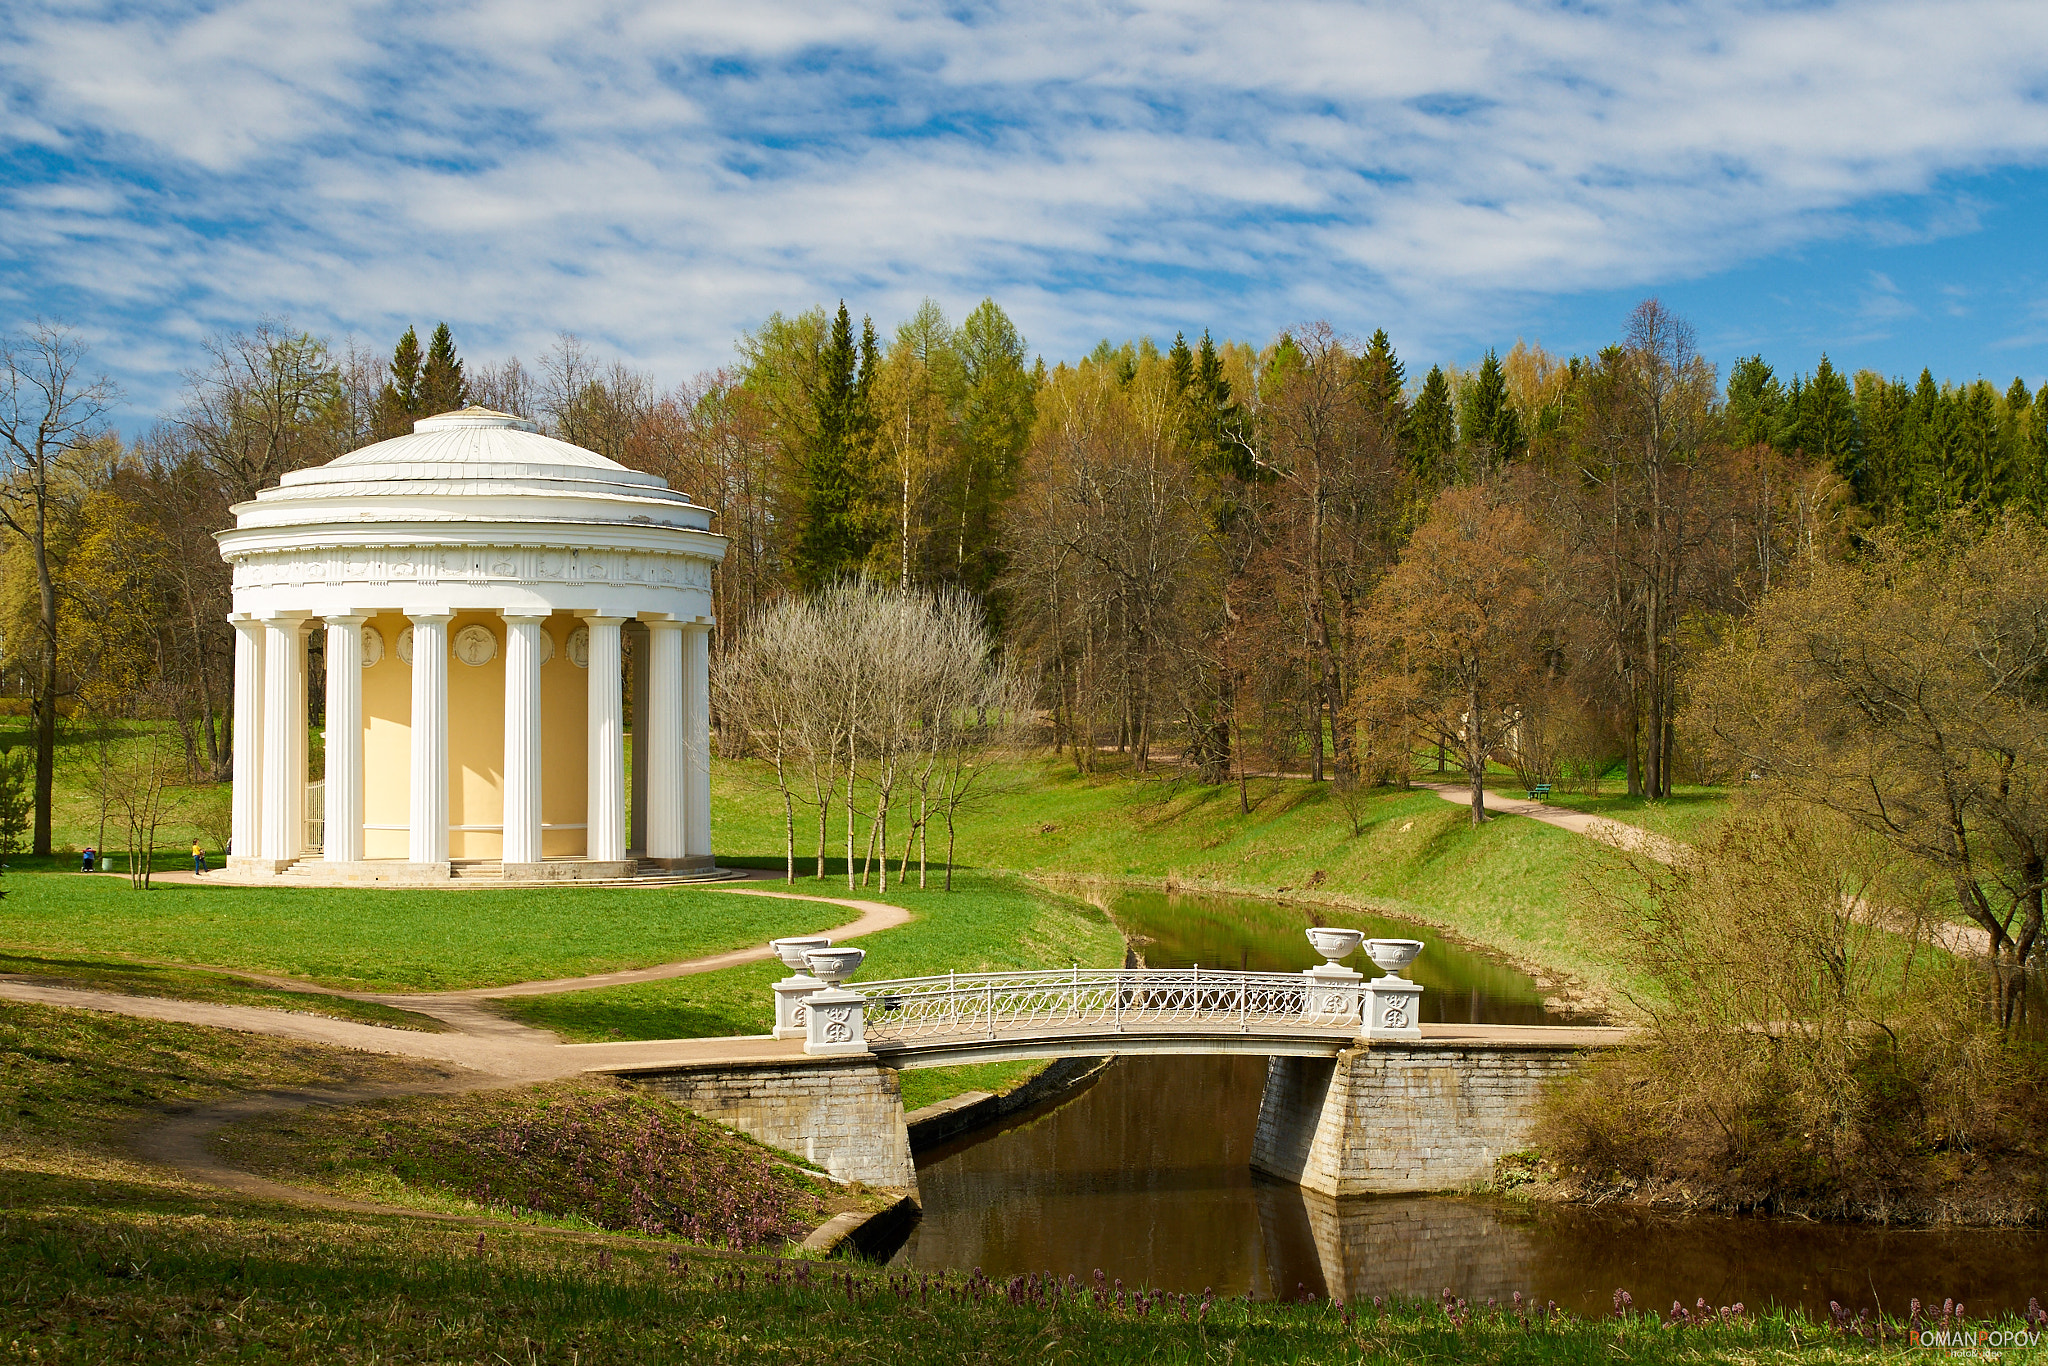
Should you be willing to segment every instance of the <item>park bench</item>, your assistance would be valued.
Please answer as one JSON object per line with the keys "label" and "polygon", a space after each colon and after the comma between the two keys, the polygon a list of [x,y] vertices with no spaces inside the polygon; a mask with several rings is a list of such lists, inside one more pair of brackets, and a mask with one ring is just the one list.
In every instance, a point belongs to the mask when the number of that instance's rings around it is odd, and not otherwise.
{"label": "park bench", "polygon": [[1540,783],[1533,786],[1529,791],[1529,797],[1533,800],[1539,800],[1547,797],[1551,791],[1551,785],[1547,783]]}

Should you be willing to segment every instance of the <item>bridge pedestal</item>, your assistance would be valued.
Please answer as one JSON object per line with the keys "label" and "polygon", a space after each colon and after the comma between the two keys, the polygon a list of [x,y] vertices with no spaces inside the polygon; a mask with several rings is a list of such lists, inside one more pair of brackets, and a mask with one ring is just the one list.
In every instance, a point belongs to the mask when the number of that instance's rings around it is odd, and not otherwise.
{"label": "bridge pedestal", "polygon": [[1489,1179],[1498,1158],[1528,1146],[1543,1085],[1577,1068],[1584,1054],[1577,1046],[1379,1043],[1345,1050],[1333,1058],[1271,1057],[1250,1164],[1258,1170],[1329,1197],[1452,1190]]}

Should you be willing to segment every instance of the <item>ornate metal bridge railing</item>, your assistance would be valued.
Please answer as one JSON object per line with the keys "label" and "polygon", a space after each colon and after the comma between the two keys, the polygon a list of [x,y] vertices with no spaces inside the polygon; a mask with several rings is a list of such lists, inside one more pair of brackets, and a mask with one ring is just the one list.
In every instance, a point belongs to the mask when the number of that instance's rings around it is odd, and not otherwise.
{"label": "ornate metal bridge railing", "polygon": [[[875,1044],[890,1052],[934,1054],[958,1044],[997,1043],[998,1050],[1071,1046],[1077,1036],[1187,1034],[1213,1041],[1203,1047],[1242,1052],[1243,1045],[1295,1047],[1294,1040],[1271,1037],[1299,1034],[1319,1048],[1337,1034],[1366,1039],[1420,1039],[1417,1008],[1423,987],[1399,975],[1424,946],[1419,940],[1367,940],[1371,958],[1389,975],[1370,980],[1338,963],[1364,941],[1358,930],[1311,926],[1306,936],[1328,962],[1298,974],[1155,968],[1081,968],[939,976],[850,983],[866,955],[862,949],[834,948],[822,934],[779,939],[770,944],[793,974],[775,984],[775,1039],[803,1039],[806,1054],[862,1054]],[[1217,1036],[1229,1033],[1265,1036],[1225,1046]],[[1157,1049],[1159,1039],[1132,1040],[1130,1047]]]}
{"label": "ornate metal bridge railing", "polygon": [[1356,1029],[1360,1021],[1362,983],[1320,983],[1302,973],[1257,973],[1197,969],[1087,969],[971,974],[844,984],[864,998],[865,1035],[870,1042],[907,1042],[928,1039],[998,1038],[1063,1030],[1105,1032],[1172,1027],[1241,1031]]}

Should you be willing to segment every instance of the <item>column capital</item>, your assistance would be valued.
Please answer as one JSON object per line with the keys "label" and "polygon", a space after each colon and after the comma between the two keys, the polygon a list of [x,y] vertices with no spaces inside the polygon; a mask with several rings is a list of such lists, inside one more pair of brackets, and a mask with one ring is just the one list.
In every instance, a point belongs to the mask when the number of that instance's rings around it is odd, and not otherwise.
{"label": "column capital", "polygon": [[454,609],[442,606],[408,607],[402,609],[402,615],[415,624],[425,621],[446,621],[451,619],[455,613]]}
{"label": "column capital", "polygon": [[623,623],[631,618],[625,616],[609,614],[600,612],[582,613],[574,613],[579,619],[589,623]]}
{"label": "column capital", "polygon": [[549,614],[528,612],[510,612],[501,610],[499,613],[500,619],[509,624],[528,623],[542,623],[546,621]]}
{"label": "column capital", "polygon": [[265,624],[280,625],[287,623],[303,625],[310,621],[314,615],[310,611],[278,611],[266,612],[261,619]]}
{"label": "column capital", "polygon": [[360,625],[366,622],[374,613],[353,610],[348,612],[327,613],[320,618],[329,625]]}

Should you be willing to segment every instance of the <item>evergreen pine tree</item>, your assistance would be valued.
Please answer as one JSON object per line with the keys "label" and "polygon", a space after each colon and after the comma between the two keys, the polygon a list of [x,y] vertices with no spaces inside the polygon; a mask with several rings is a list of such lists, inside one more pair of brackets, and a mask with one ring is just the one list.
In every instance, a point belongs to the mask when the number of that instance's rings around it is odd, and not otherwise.
{"label": "evergreen pine tree", "polygon": [[820,359],[819,382],[815,398],[816,429],[804,452],[796,489],[797,525],[790,556],[792,570],[800,589],[813,591],[858,568],[866,549],[860,529],[864,521],[857,463],[866,405],[849,311],[842,300]]}
{"label": "evergreen pine tree", "polygon": [[415,329],[409,326],[396,344],[389,367],[389,376],[372,408],[371,421],[373,434],[379,441],[410,433],[413,421],[422,415],[420,403],[420,385],[422,357]]}
{"label": "evergreen pine tree", "polygon": [[[1253,456],[1247,415],[1223,372],[1223,364],[1209,332],[1205,328],[1198,350],[1191,355],[1186,393],[1189,442],[1199,464],[1218,477],[1226,475],[1242,483],[1252,483],[1261,478]],[[1178,350],[1169,356],[1170,365],[1177,365]]]}
{"label": "evergreen pine tree", "polygon": [[1855,390],[1859,430],[1862,442],[1862,486],[1856,490],[1858,499],[1881,520],[1893,521],[1900,516],[1910,491],[1911,473],[1906,430],[1912,400],[1910,391],[1902,381],[1887,381],[1873,372],[1863,371],[1857,375]]}
{"label": "evergreen pine tree", "polygon": [[1396,354],[1384,329],[1376,329],[1356,365],[1356,376],[1367,421],[1374,426],[1392,450],[1405,453],[1410,440],[1408,407],[1405,395],[1405,368]]}
{"label": "evergreen pine tree", "polygon": [[1458,433],[1449,381],[1440,366],[1432,366],[1415,400],[1411,413],[1412,444],[1410,448],[1410,464],[1415,480],[1426,497],[1433,497],[1435,492],[1452,481]]}
{"label": "evergreen pine tree", "polygon": [[1785,422],[1785,392],[1772,367],[1758,354],[1737,360],[1730,373],[1727,387],[1726,416],[1730,444],[1738,448],[1765,445],[1782,448]]}
{"label": "evergreen pine tree", "polygon": [[1860,473],[1855,406],[1848,383],[1824,353],[1814,374],[1801,392],[1794,413],[1795,433],[1794,446],[1809,457],[1828,463],[1835,473],[1853,486],[1858,486]]}
{"label": "evergreen pine tree", "polygon": [[1505,375],[1496,352],[1489,348],[1468,394],[1467,411],[1461,414],[1461,424],[1474,457],[1475,471],[1494,468],[1510,462],[1520,453],[1523,443],[1519,417],[1506,387]]}
{"label": "evergreen pine tree", "polygon": [[2023,506],[2034,515],[2048,517],[2048,398],[2037,396],[2028,411],[2021,444],[2021,473],[2018,480],[2019,494]]}
{"label": "evergreen pine tree", "polygon": [[438,324],[431,338],[417,384],[417,401],[420,415],[427,416],[456,410],[466,405],[468,398],[463,362],[457,356],[450,328],[444,321]]}
{"label": "evergreen pine tree", "polygon": [[1962,500],[1987,513],[2003,507],[2008,498],[2011,475],[1999,411],[1997,393],[1989,383],[1980,379],[1959,394],[1955,409],[1956,454]]}
{"label": "evergreen pine tree", "polygon": [[1190,395],[1194,382],[1194,359],[1183,333],[1177,331],[1173,345],[1168,352],[1168,373],[1169,381],[1175,396],[1186,397]]}

